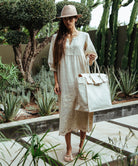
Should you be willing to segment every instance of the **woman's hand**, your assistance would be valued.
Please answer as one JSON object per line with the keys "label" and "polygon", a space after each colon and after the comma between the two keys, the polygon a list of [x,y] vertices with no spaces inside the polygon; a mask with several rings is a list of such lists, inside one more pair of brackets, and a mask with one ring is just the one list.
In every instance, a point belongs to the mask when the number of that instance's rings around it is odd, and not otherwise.
{"label": "woman's hand", "polygon": [[89,55],[89,60],[92,61],[94,61],[96,57],[96,55],[92,54]]}
{"label": "woman's hand", "polygon": [[55,83],[54,92],[58,95],[62,94],[61,93],[60,88],[58,83]]}
{"label": "woman's hand", "polygon": [[54,92],[58,95],[61,94],[60,88],[58,83],[57,72],[54,72],[54,76],[55,82]]}
{"label": "woman's hand", "polygon": [[87,57],[89,57],[89,66],[93,66],[92,65],[96,57],[96,55],[92,54],[91,54]]}

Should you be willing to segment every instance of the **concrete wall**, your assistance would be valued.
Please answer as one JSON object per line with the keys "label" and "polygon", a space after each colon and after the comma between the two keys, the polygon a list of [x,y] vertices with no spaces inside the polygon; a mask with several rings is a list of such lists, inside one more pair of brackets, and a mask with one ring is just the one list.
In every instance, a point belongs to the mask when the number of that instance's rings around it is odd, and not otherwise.
{"label": "concrete wall", "polygon": [[[0,45],[0,55],[2,58],[2,62],[6,64],[9,64],[14,63],[15,65],[14,54],[11,46],[7,45]],[[123,49],[125,44],[126,38],[126,26],[121,26],[123,27],[119,27],[118,32],[119,36],[118,34],[118,57],[120,58],[117,58],[117,63],[120,67],[121,63],[121,58],[123,54]],[[35,61],[34,64],[32,73],[35,74],[40,70],[43,60],[47,55],[48,57],[49,45],[47,45],[38,56],[37,56]],[[95,41],[96,37],[95,39],[96,30],[94,31],[90,31],[89,33],[92,40],[94,44],[95,46],[96,44],[96,39]],[[109,48],[111,37],[110,30],[108,33],[108,48]],[[22,45],[22,50],[24,50],[25,46],[26,45]]]}
{"label": "concrete wall", "polygon": [[[15,62],[14,53],[12,47],[13,46],[5,45],[0,45],[0,56],[2,60],[2,63],[7,64],[16,64]],[[43,62],[43,57],[44,59],[47,55],[48,57],[49,45],[47,45],[36,58],[34,64],[33,68],[32,73],[35,74],[38,72],[39,72],[40,69]],[[22,45],[22,51],[24,51],[25,47],[25,45]]]}

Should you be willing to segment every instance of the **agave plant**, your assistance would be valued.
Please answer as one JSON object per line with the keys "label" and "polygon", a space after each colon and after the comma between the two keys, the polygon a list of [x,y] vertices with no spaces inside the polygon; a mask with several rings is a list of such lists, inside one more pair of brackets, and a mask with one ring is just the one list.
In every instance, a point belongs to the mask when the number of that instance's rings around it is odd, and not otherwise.
{"label": "agave plant", "polygon": [[56,99],[54,95],[53,91],[49,92],[47,92],[47,88],[44,89],[39,91],[36,96],[36,102],[39,107],[39,113],[42,117],[43,116],[47,115],[52,114],[56,107]]}
{"label": "agave plant", "polygon": [[0,114],[2,116],[3,120],[4,121],[9,122],[7,121],[12,121],[16,115],[19,109],[21,104],[21,100],[20,97],[15,96],[12,92],[11,94],[5,92],[2,94],[2,102],[4,109],[4,110],[3,114]]}
{"label": "agave plant", "polygon": [[109,80],[110,84],[109,82],[110,86],[111,98],[112,102],[113,102],[116,96],[118,87],[118,83],[117,85],[115,80]]}
{"label": "agave plant", "polygon": [[109,81],[110,91],[111,95],[111,99],[113,102],[115,98],[117,93],[118,85],[116,82],[115,78],[114,77],[115,73],[114,72],[114,68],[108,68],[107,71],[107,73]]}
{"label": "agave plant", "polygon": [[[42,164],[42,161],[46,166],[48,162],[48,165],[57,166],[57,165],[62,166],[64,165],[56,159],[56,160],[49,156],[48,154],[50,151],[54,151],[55,155],[57,156],[56,150],[55,149],[59,144],[52,146],[54,145],[50,144],[47,146],[45,145],[43,140],[47,135],[49,131],[49,130],[40,137],[40,136],[35,133],[32,132],[31,128],[27,125],[24,126],[17,131],[22,133],[21,137],[24,136],[26,137],[30,136],[30,138],[26,141],[19,137],[15,140],[17,142],[22,145],[22,147],[14,158],[11,162],[10,165],[12,165],[19,155],[20,156],[21,156],[20,160],[19,160],[17,165],[21,165],[24,166],[26,165],[26,161],[30,162],[29,165],[33,165],[36,166],[40,165],[39,162],[40,159]],[[25,149],[25,153],[20,153],[24,151]],[[22,156],[20,155],[23,154]]]}
{"label": "agave plant", "polygon": [[25,95],[25,90],[22,90],[21,101],[21,102],[23,106],[28,104],[29,102],[30,104],[31,96],[31,91],[28,91]]}
{"label": "agave plant", "polygon": [[33,77],[34,81],[38,84],[41,89],[42,89],[46,88],[44,87],[47,86],[47,91],[51,91],[51,88],[52,90],[55,84],[54,75],[52,71],[47,71],[45,66],[42,66],[40,72],[36,75]]}
{"label": "agave plant", "polygon": [[0,91],[2,91],[6,89],[9,85],[14,85],[18,83],[18,76],[19,72],[17,68],[17,67],[12,64],[13,65],[4,64],[2,63],[1,58],[0,56]]}
{"label": "agave plant", "polygon": [[136,72],[134,73],[129,73],[128,69],[127,71],[119,70],[118,72],[119,76],[119,80],[115,75],[114,73],[115,80],[116,80],[121,91],[125,96],[130,96],[138,92],[138,91],[136,91],[137,82],[136,79]]}

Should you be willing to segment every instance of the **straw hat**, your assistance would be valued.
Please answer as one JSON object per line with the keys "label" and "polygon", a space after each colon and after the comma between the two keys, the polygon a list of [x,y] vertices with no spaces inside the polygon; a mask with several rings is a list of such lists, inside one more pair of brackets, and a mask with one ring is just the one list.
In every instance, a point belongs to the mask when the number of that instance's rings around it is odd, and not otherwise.
{"label": "straw hat", "polygon": [[76,16],[81,17],[82,15],[81,14],[77,14],[77,11],[75,6],[73,5],[65,5],[62,10],[61,12],[61,16],[56,18],[63,18],[67,17]]}

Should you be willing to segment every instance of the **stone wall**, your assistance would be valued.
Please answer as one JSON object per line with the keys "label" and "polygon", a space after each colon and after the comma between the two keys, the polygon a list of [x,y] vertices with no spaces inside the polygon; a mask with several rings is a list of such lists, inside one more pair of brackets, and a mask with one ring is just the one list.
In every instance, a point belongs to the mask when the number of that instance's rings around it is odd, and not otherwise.
{"label": "stone wall", "polygon": [[[0,45],[0,55],[2,58],[2,62],[6,64],[9,64],[14,63],[15,65],[14,54],[11,46],[7,45]],[[119,36],[118,34],[118,56],[120,57],[117,62],[120,67],[121,63],[121,58],[123,53],[123,49],[125,44],[126,38],[126,26],[121,26],[123,27],[119,27],[118,32]],[[48,56],[49,46],[50,45],[47,45],[38,56],[37,56],[35,61],[34,64],[32,73],[35,74],[39,71],[43,62],[43,58],[47,57]],[[89,33],[92,40],[94,44],[95,45],[96,45],[95,34],[96,34],[96,30],[92,31],[89,32]],[[108,48],[110,44],[111,36],[110,31],[108,31]],[[24,50],[25,46],[26,45],[22,45],[22,50]]]}

